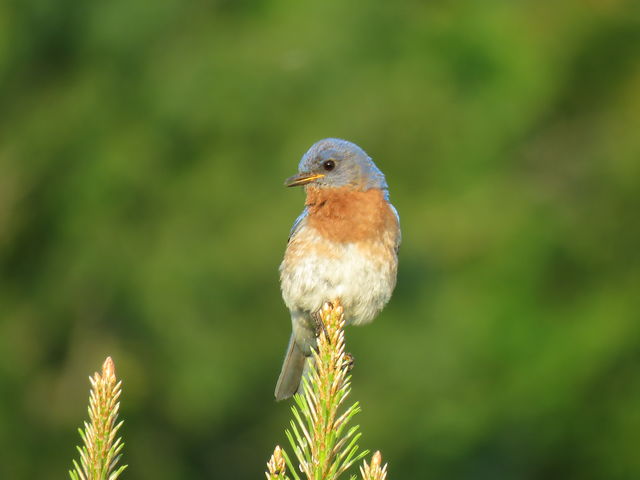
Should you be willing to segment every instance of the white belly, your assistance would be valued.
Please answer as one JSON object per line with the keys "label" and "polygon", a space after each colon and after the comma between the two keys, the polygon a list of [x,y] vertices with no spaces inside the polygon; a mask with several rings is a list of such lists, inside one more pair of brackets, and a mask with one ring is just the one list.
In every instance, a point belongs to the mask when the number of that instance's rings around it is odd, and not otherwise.
{"label": "white belly", "polygon": [[313,235],[297,235],[288,246],[285,258],[280,267],[282,292],[285,303],[291,311],[317,312],[325,302],[339,300],[344,307],[347,322],[353,324],[363,324],[371,321],[388,301],[395,285],[396,275],[396,258],[394,249],[385,247],[381,242],[372,249],[357,243],[332,243]]}

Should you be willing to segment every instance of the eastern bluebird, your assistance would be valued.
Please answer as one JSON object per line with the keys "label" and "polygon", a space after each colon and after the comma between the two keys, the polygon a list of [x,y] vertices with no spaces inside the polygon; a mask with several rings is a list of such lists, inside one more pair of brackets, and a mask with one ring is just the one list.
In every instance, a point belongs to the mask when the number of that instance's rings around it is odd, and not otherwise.
{"label": "eastern bluebird", "polygon": [[284,300],[291,313],[292,333],[275,391],[276,400],[282,400],[291,396],[298,390],[306,361],[316,344],[317,316],[324,303],[339,300],[344,309],[346,324],[360,325],[371,322],[389,300],[396,283],[397,252],[401,237],[398,212],[389,201],[388,187],[384,176],[371,159],[359,146],[345,140],[329,138],[316,142],[302,157],[298,169],[299,173],[286,181],[287,186],[305,185],[306,195],[305,208],[292,227],[280,271],[281,287]]}

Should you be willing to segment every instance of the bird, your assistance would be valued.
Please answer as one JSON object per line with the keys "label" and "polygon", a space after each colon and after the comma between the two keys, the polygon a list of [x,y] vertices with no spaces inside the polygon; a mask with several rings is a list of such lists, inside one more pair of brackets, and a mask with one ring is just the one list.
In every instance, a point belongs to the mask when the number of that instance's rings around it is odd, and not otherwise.
{"label": "bird", "polygon": [[324,303],[338,301],[343,306],[346,325],[363,325],[372,321],[388,302],[396,285],[398,250],[401,240],[400,220],[397,210],[390,202],[387,182],[384,175],[364,150],[354,143],[338,138],[326,138],[313,144],[300,160],[297,174],[287,179],[284,184],[289,187],[303,186],[306,194],[304,209],[293,224],[279,271],[283,300],[291,315],[292,332],[275,390],[275,398],[279,401],[293,396],[299,389],[307,360],[316,346],[319,313]]}

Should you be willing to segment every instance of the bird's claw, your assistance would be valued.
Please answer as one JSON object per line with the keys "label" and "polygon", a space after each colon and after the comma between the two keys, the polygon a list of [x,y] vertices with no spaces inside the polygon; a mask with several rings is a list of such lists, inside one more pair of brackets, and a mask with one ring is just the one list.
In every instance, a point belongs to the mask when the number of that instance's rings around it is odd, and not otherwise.
{"label": "bird's claw", "polygon": [[344,361],[346,365],[348,373],[349,372],[353,369],[353,368],[355,364],[355,357],[350,353],[345,351],[344,356]]}
{"label": "bird's claw", "polygon": [[312,314],[314,320],[315,328],[315,335],[318,339],[323,332],[325,337],[329,341],[330,341],[328,332],[325,326],[319,311]]}

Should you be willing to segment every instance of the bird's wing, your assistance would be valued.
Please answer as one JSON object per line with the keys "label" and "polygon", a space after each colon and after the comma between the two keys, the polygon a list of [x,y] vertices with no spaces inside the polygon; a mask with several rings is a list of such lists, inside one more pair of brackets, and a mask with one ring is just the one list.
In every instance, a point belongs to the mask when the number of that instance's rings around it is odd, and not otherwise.
{"label": "bird's wing", "polygon": [[397,210],[393,204],[389,203],[389,205],[397,220],[398,226],[398,234],[395,249],[397,254],[400,245],[401,244],[402,236],[400,226],[400,218]]}
{"label": "bird's wing", "polygon": [[287,242],[288,243],[296,234],[302,226],[308,214],[308,208],[305,207],[305,208],[295,221],[291,229]]}

